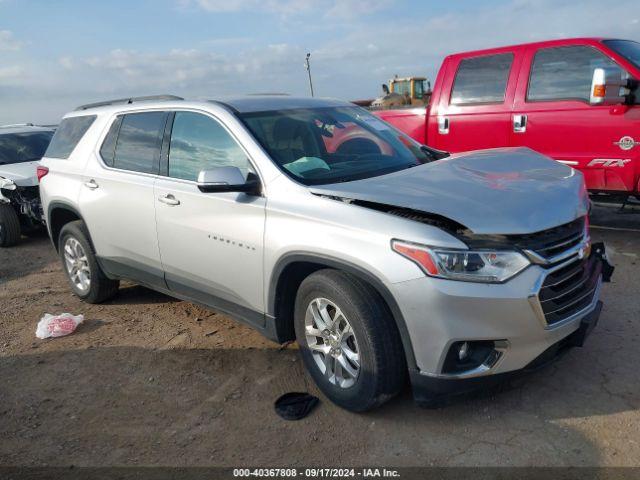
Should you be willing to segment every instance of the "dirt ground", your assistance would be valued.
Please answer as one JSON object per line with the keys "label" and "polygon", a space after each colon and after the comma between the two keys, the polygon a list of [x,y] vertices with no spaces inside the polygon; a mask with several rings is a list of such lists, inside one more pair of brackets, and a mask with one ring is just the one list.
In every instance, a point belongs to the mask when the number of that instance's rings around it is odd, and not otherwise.
{"label": "dirt ground", "polygon": [[[146,465],[185,466],[383,465],[396,466],[461,465],[472,466],[640,466],[640,231],[593,230],[595,240],[605,239],[617,266],[613,281],[602,289],[605,306],[600,323],[583,349],[575,349],[554,365],[532,375],[506,391],[429,411],[414,406],[409,390],[377,411],[358,415],[341,410],[322,397],[303,370],[296,347],[282,348],[229,318],[136,286],[124,284],[117,299],[101,305],[86,305],[71,294],[54,251],[47,238],[26,239],[19,247],[0,251],[0,466],[105,466]],[[308,418],[298,422],[284,422],[273,411],[273,401],[288,391],[309,391],[321,397],[321,404]],[[72,336],[44,341],[35,338],[36,323],[44,313],[82,312],[87,320]],[[638,230],[640,213],[624,217],[623,222]],[[602,217],[615,214],[610,208]]]}

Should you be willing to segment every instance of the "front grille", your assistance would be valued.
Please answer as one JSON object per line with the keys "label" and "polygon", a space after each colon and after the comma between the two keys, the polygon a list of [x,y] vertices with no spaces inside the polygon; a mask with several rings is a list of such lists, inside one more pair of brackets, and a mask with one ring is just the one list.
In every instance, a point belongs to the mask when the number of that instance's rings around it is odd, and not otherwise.
{"label": "front grille", "polygon": [[572,222],[544,231],[526,235],[517,235],[509,236],[509,240],[520,249],[532,251],[544,258],[551,258],[579,244],[583,239],[585,231],[585,218],[582,217]]}
{"label": "front grille", "polygon": [[541,307],[548,325],[553,325],[568,318],[589,306],[592,302],[597,289],[602,266],[596,257],[592,255],[591,257],[574,261],[569,264],[549,273],[546,277],[538,295]]}
{"label": "front grille", "polygon": [[546,270],[546,276],[536,298],[532,297],[540,319],[550,326],[560,323],[591,305],[597,290],[602,270],[602,262],[594,255],[584,258],[584,254],[589,250],[586,217],[581,217],[571,222],[546,230],[530,234],[494,236],[484,235],[466,235],[465,242],[472,248],[497,248],[514,247],[522,251],[535,264]]}

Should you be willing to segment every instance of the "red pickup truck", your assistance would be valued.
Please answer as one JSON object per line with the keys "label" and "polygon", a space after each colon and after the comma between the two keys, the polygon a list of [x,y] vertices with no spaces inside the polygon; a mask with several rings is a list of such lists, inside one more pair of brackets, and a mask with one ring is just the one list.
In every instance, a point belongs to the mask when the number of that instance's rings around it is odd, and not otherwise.
{"label": "red pickup truck", "polygon": [[589,191],[640,197],[640,92],[637,87],[640,76],[640,42],[595,38],[581,38],[541,42],[456,54],[446,57],[438,73],[430,103],[427,107],[381,110],[374,113],[420,142],[435,148],[452,152],[511,146],[527,146],[582,171]]}

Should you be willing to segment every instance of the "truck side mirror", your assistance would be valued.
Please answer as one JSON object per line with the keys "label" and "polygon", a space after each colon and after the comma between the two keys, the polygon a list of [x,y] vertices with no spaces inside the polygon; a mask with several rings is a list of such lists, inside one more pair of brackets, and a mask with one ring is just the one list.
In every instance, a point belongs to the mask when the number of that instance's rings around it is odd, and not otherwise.
{"label": "truck side mirror", "polygon": [[387,95],[389,94],[389,88],[386,84],[382,84],[382,89],[384,94]]}
{"label": "truck side mirror", "polygon": [[623,71],[619,68],[596,68],[593,73],[590,97],[590,105],[613,105],[626,103],[627,99],[627,95],[620,90],[627,88],[628,82],[623,76]]}

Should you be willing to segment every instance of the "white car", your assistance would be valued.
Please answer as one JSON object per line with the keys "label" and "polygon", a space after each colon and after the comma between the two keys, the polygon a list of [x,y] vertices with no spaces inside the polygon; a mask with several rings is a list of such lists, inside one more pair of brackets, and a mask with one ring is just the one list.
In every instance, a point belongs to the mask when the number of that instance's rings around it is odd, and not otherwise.
{"label": "white car", "polygon": [[37,167],[49,144],[54,132],[53,128],[25,124],[0,126],[0,247],[9,247],[18,243],[23,233],[27,234],[43,227],[43,217],[38,188]]}

